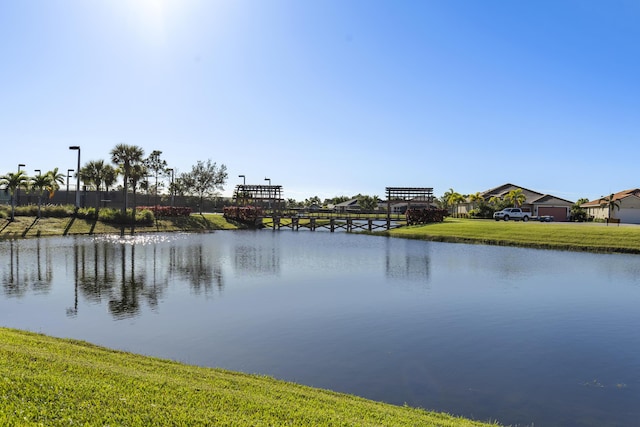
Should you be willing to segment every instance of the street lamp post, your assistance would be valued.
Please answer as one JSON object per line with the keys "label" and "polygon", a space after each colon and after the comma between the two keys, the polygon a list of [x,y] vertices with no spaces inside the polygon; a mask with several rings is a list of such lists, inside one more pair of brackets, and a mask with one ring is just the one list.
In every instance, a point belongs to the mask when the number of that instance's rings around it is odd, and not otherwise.
{"label": "street lamp post", "polygon": [[37,176],[41,176],[41,171],[42,170],[38,169],[33,170],[39,175]]}
{"label": "street lamp post", "polygon": [[81,151],[80,146],[69,146],[70,151],[71,150],[77,150],[78,153],[77,158],[77,170],[76,168],[77,174],[76,194],[75,201],[75,206],[76,214],[80,206],[80,172],[79,174],[80,169],[80,165]]}
{"label": "street lamp post", "polygon": [[243,178],[243,186],[246,185],[246,179],[245,175],[238,175],[239,178]]}
{"label": "street lamp post", "polygon": [[171,207],[175,206],[174,205],[174,174],[175,172],[173,168],[169,168],[166,170],[171,172],[171,186],[170,184]]}
{"label": "street lamp post", "polygon": [[[18,186],[17,191],[16,204],[19,205],[20,205],[20,186]],[[21,169],[21,168],[27,166],[24,164],[18,164],[18,173],[20,173]]]}
{"label": "street lamp post", "polygon": [[266,177],[265,176],[264,180],[269,182],[268,193],[268,208],[271,209],[271,179]]}
{"label": "street lamp post", "polygon": [[74,169],[69,169],[67,170],[66,189],[65,200],[65,204],[68,204],[69,184],[70,173],[74,171]]}
{"label": "street lamp post", "polygon": [[175,174],[175,170],[174,172],[173,168],[169,168],[168,167],[167,172],[171,172],[171,185],[169,189],[169,193],[171,196],[171,207],[173,207],[173,189],[174,191],[173,185]]}

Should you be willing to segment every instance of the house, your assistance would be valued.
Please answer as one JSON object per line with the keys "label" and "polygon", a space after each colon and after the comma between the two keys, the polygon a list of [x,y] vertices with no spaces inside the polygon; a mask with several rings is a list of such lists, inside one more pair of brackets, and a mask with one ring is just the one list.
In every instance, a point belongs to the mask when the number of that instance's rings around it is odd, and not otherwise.
{"label": "house", "polygon": [[587,211],[587,215],[595,219],[605,220],[609,217],[619,219],[621,223],[640,224],[640,189],[635,188],[623,191],[610,195],[615,204],[610,207],[608,201],[609,197],[604,197],[582,204],[581,207]]}
{"label": "house", "polygon": [[[407,201],[392,201],[390,205],[390,213],[402,214],[406,213],[406,210],[410,207],[413,209],[437,209],[438,207],[434,204],[424,198],[414,198]],[[384,202],[385,207],[386,209],[387,202]]]}
{"label": "house", "polygon": [[353,198],[344,202],[336,204],[334,207],[335,212],[339,212],[344,213],[344,212],[356,210],[360,210],[360,208],[359,203],[357,198]]}
{"label": "house", "polygon": [[[521,207],[526,211],[530,211],[533,216],[553,216],[555,221],[569,221],[571,208],[574,202],[570,201],[551,195],[538,192],[519,186],[509,183],[500,186],[480,193],[481,197],[488,202],[493,196],[502,199],[512,190],[520,189],[526,198]],[[472,209],[474,204],[470,203],[461,204],[458,208],[458,212],[463,214],[468,212]]]}

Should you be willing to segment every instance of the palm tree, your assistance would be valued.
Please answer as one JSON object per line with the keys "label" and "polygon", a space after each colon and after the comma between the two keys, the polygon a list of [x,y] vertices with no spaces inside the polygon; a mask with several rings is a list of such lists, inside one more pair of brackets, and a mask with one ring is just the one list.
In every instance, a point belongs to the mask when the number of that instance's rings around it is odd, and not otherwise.
{"label": "palm tree", "polygon": [[514,207],[520,207],[526,200],[526,195],[524,194],[522,189],[518,188],[510,191],[505,195],[504,199],[514,205]]}
{"label": "palm tree", "polygon": [[46,173],[51,177],[51,184],[49,188],[46,189],[49,191],[49,199],[53,198],[55,192],[59,190],[61,184],[62,186],[65,182],[66,175],[58,172],[58,168],[57,167],[52,170]]}
{"label": "palm tree", "polygon": [[16,191],[21,187],[27,189],[28,187],[28,177],[24,171],[19,171],[15,173],[10,172],[0,177],[0,185],[5,185],[5,190],[9,192],[10,196],[11,210],[11,216],[10,220],[14,222],[15,216],[15,200],[14,196]]}
{"label": "palm tree", "polygon": [[456,205],[456,214],[458,214],[458,207],[460,203],[462,203],[466,202],[466,197],[461,194],[456,192],[453,192],[449,194],[447,199],[447,203],[452,206]]}
{"label": "palm tree", "polygon": [[498,196],[493,196],[489,199],[488,203],[494,207],[498,205],[502,202],[502,199]]}
{"label": "palm tree", "polygon": [[620,209],[620,201],[614,198],[614,194],[612,194],[606,198],[602,196],[599,200],[600,205],[602,208],[606,207],[608,211],[607,216],[607,226],[611,216],[612,210],[615,211],[615,209],[621,210]]}
{"label": "palm tree", "polygon": [[474,210],[476,207],[476,203],[481,202],[484,200],[480,192],[476,192],[476,193],[470,195],[469,198],[469,200],[473,205]]}
{"label": "palm tree", "polygon": [[38,198],[38,213],[37,217],[41,219],[41,211],[42,197],[46,189],[50,194],[53,187],[53,176],[49,173],[34,176],[30,182],[30,186],[36,191]]}
{"label": "palm tree", "polygon": [[105,165],[104,160],[99,160],[95,161],[90,161],[85,164],[86,165],[79,170],[80,178],[86,183],[95,186],[96,192],[96,219],[98,218],[101,196],[101,187],[104,182],[106,173],[105,168],[107,166],[112,169],[113,169],[110,165]]}
{"label": "palm tree", "polygon": [[105,188],[105,192],[108,192],[110,187],[113,186],[116,181],[119,174],[118,170],[109,164],[105,164],[103,171],[103,181]]}
{"label": "palm tree", "polygon": [[143,161],[144,151],[142,148],[134,145],[118,144],[111,150],[111,159],[113,163],[120,166],[123,174],[123,199],[124,201],[122,209],[123,215],[126,215],[128,187],[132,166],[140,163]]}
{"label": "palm tree", "polygon": [[446,191],[440,199],[440,202],[443,208],[446,209],[449,207],[450,203],[449,204],[449,199],[452,194],[457,193],[452,189],[454,188],[451,188],[447,191]]}
{"label": "palm tree", "polygon": [[133,195],[132,218],[132,223],[135,224],[136,206],[136,196],[138,184],[142,179],[146,177],[147,173],[146,167],[142,164],[136,164],[132,166],[129,172],[130,183],[132,187]]}

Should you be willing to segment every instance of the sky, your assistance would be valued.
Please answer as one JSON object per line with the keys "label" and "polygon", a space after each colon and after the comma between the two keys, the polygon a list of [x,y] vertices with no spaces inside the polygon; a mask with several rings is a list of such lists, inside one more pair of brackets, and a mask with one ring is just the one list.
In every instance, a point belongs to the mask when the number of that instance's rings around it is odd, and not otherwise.
{"label": "sky", "polygon": [[569,200],[590,199],[640,186],[640,7],[639,1],[542,0],[530,1],[461,0],[40,0],[20,1],[0,0],[0,174],[16,171],[21,163],[30,175],[40,170],[76,168],[77,153],[67,147],[79,144],[82,162],[109,158],[115,144],[139,145],[148,154],[157,149],[178,174],[190,171],[195,162],[209,160],[227,166],[229,177],[222,195],[230,195],[245,174],[247,184],[281,184],[284,197],[299,200],[361,194],[385,196],[385,187],[432,187],[437,197],[450,189],[466,195],[509,183]]}

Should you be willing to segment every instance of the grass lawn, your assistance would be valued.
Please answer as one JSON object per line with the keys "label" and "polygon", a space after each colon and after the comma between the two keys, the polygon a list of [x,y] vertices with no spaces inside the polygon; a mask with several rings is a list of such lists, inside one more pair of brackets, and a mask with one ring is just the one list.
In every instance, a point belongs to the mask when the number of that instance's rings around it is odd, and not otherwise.
{"label": "grass lawn", "polygon": [[[60,218],[52,218],[48,217],[39,219],[32,217],[16,216],[13,222],[4,219],[0,221],[0,239],[72,235],[107,234],[119,234],[123,230],[120,226],[92,220],[78,219],[72,217]],[[158,220],[156,224],[149,226],[135,226],[135,233],[183,231],[199,231],[233,229],[238,229],[235,225],[226,221],[222,215],[212,214],[193,214],[187,217],[178,217]],[[125,234],[131,234],[131,227],[127,225],[124,229]]]}
{"label": "grass lawn", "polygon": [[412,226],[392,230],[383,233],[389,236],[451,242],[461,242],[557,249],[605,252],[640,253],[640,226],[625,225],[621,226],[608,225],[601,223],[543,223],[532,221],[526,222],[462,219],[448,218],[442,223],[437,223],[419,226]]}
{"label": "grass lawn", "polygon": [[389,405],[351,396],[280,381],[267,377],[243,374],[223,370],[190,366],[175,362],[110,350],[74,340],[64,340],[27,332],[0,328],[0,426],[42,425],[47,426],[91,425],[132,426],[195,426],[199,425],[236,426],[430,426],[454,427],[493,425],[407,407]]}

